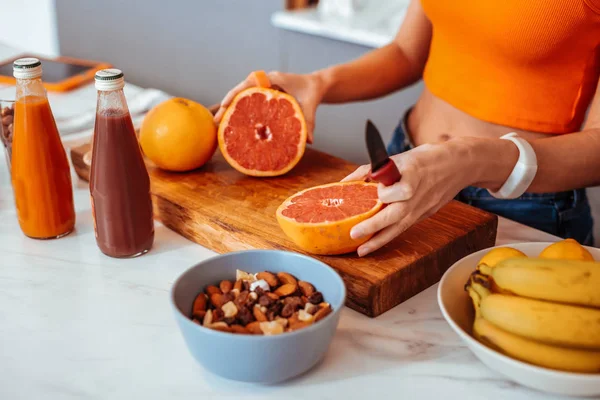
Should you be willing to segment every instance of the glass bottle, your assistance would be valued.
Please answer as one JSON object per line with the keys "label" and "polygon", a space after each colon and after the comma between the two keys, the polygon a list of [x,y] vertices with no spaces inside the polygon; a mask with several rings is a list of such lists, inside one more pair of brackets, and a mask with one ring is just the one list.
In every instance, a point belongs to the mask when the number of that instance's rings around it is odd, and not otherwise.
{"label": "glass bottle", "polygon": [[16,99],[14,115],[11,166],[11,178],[18,218],[21,229],[26,236],[38,239],[49,239],[62,237],[68,234],[74,229],[75,215],[70,167],[47,97],[42,81],[42,64],[37,58],[22,58],[13,62],[13,74],[16,79]]}
{"label": "glass bottle", "polygon": [[95,83],[98,92],[90,177],[90,189],[96,241],[101,251],[110,257],[134,257],[145,253],[152,247],[154,239],[154,226],[149,177],[143,158],[123,91],[124,83],[123,73],[117,69],[107,69],[96,72]]}

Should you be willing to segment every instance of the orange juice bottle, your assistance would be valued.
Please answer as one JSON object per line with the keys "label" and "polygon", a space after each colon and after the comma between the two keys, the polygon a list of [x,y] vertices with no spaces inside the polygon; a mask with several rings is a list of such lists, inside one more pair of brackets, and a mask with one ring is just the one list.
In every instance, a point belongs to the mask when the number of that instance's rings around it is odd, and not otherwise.
{"label": "orange juice bottle", "polygon": [[75,222],[75,216],[70,168],[42,82],[42,67],[40,61],[34,58],[22,58],[13,63],[13,74],[16,79],[16,100],[13,127],[13,138],[11,166],[11,177],[20,228],[26,236],[38,239],[50,239],[65,236],[73,230]]}

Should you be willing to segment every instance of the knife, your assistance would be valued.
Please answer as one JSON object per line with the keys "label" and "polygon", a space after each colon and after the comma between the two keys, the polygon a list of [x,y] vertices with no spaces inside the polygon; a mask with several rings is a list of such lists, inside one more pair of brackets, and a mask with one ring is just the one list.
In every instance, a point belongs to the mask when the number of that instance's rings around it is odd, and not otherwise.
{"label": "knife", "polygon": [[371,171],[368,177],[373,181],[381,182],[383,185],[388,186],[392,185],[401,179],[401,174],[393,161],[388,156],[384,143],[378,130],[370,120],[367,120],[366,127],[366,143],[371,164]]}

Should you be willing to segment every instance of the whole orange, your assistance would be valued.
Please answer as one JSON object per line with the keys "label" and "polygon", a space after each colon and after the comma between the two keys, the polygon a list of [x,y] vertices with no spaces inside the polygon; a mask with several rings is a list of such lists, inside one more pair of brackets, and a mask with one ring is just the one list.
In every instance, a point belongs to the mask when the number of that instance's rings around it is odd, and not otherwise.
{"label": "whole orange", "polygon": [[160,168],[171,171],[189,171],[203,166],[214,154],[217,144],[217,129],[210,111],[200,104],[184,98],[172,98],[153,107],[144,118],[140,128],[139,141],[143,152],[150,160]]}

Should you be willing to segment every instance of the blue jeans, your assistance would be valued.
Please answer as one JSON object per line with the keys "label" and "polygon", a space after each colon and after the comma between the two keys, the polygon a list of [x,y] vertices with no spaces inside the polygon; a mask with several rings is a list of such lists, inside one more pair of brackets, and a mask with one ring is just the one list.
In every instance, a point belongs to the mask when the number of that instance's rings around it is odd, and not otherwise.
{"label": "blue jeans", "polygon": [[[539,194],[535,193],[526,193],[516,199],[506,200],[494,198],[486,189],[469,186],[465,188],[457,195],[456,199],[462,202],[562,238],[572,238],[583,244],[593,246],[594,242],[593,233],[593,221],[590,207],[585,188],[571,191]],[[405,117],[397,127],[387,148],[388,154],[393,155],[410,150],[412,145],[406,131]]]}

